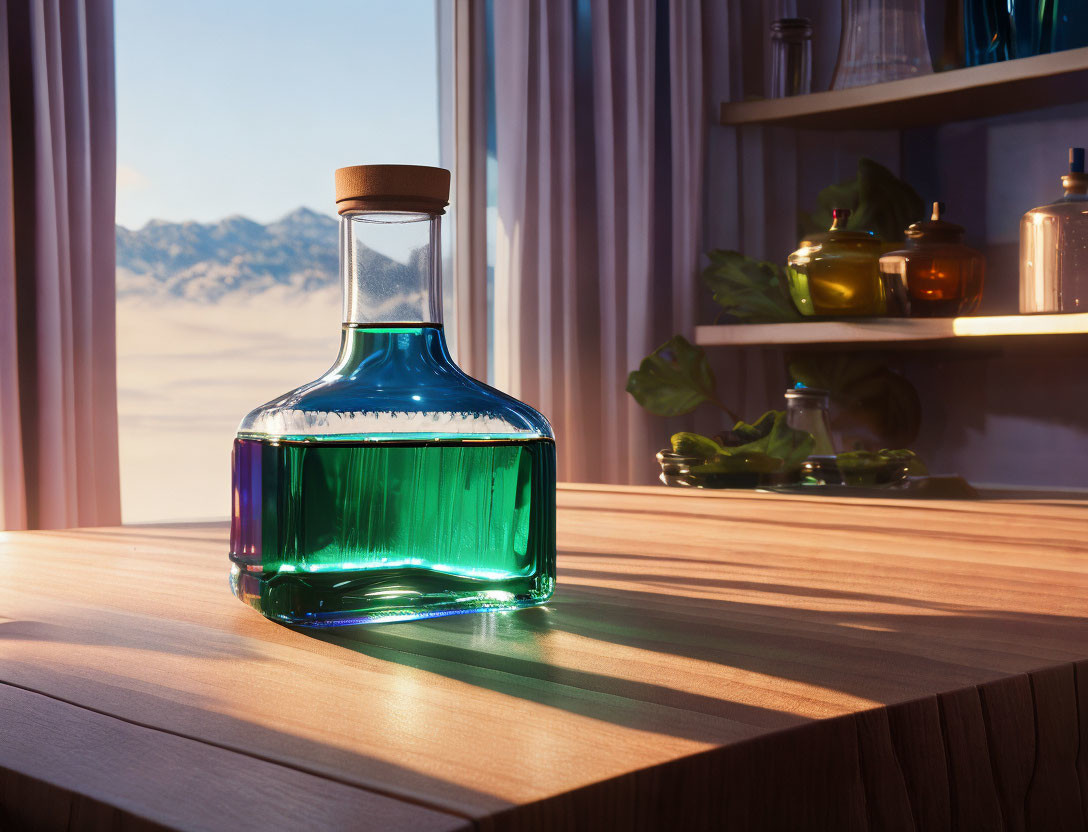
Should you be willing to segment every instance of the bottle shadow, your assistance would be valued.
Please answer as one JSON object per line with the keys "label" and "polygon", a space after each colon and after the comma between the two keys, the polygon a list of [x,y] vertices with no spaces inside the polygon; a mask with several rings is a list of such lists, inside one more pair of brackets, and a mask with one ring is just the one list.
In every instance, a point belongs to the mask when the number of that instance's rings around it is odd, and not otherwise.
{"label": "bottle shadow", "polygon": [[[1088,618],[976,608],[894,595],[867,593],[798,584],[722,579],[700,580],[697,585],[680,576],[660,574],[613,574],[569,567],[561,571],[558,595],[546,606],[502,614],[485,613],[387,625],[303,630],[310,637],[366,655],[401,662],[462,681],[613,723],[695,739],[707,739],[707,717],[763,728],[783,728],[813,719],[820,708],[830,714],[907,701],[1071,658],[1067,645],[1088,643]],[[699,715],[704,722],[677,717],[678,711]],[[728,600],[706,596],[727,592],[735,597]]]}

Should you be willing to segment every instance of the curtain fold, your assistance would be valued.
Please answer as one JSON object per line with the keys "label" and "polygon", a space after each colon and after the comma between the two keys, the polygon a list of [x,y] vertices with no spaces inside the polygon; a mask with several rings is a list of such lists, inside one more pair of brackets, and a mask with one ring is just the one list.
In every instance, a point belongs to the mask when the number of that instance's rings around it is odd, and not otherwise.
{"label": "curtain fold", "polygon": [[556,426],[559,476],[568,481],[649,482],[656,480],[654,453],[666,443],[670,426],[643,411],[625,392],[626,378],[642,358],[676,332],[692,337],[702,222],[702,188],[706,115],[702,0],[576,0],[572,2],[505,0],[495,4],[495,55],[498,182],[498,221],[495,287],[495,360],[497,385],[539,407]]}
{"label": "curtain fold", "polygon": [[115,211],[115,123],[112,3],[107,0],[16,0],[3,6],[5,59],[0,76],[7,94],[0,109],[0,461],[0,528],[55,528],[120,523],[116,396],[114,215]]}

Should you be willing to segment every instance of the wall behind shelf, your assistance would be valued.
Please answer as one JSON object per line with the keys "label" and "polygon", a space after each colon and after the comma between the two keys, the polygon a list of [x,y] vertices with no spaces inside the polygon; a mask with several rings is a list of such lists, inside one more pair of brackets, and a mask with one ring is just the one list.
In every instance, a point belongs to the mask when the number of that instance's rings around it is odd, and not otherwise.
{"label": "wall behind shelf", "polygon": [[[927,202],[939,199],[949,203],[949,218],[968,227],[967,241],[987,254],[988,274],[983,311],[992,314],[1015,312],[1018,304],[1018,222],[1024,211],[1059,197],[1068,145],[1088,145],[1088,103],[910,131],[823,132],[760,127],[724,128],[712,121],[707,150],[705,249],[730,248],[780,263],[796,245],[797,211],[813,209],[820,188],[853,175],[858,155],[867,155],[905,176]],[[892,362],[917,386],[923,402],[923,432],[916,446],[940,472],[957,472],[979,483],[1088,488],[1088,382],[1086,341],[1055,338],[1049,342],[1010,340],[987,348],[890,351]],[[769,54],[767,32],[771,18],[799,13],[814,18],[817,90],[828,85],[838,45],[838,3],[786,2],[740,5],[731,18],[712,19],[713,54],[726,59],[713,62],[709,98],[712,103],[763,94]],[[781,404],[786,383],[785,352],[776,348],[708,349],[723,398],[750,418]],[[932,55],[941,56],[943,3],[927,3],[927,27]],[[696,429],[712,434],[724,427],[725,418],[705,407],[696,414]],[[705,293],[699,323],[714,323],[718,310]]]}
{"label": "wall behind shelf", "polygon": [[967,227],[967,242],[983,251],[987,259],[987,284],[981,311],[985,314],[1015,314],[1018,310],[1019,221],[1024,212],[1036,206],[1050,202],[1061,196],[1061,175],[1067,171],[1067,148],[1088,145],[1088,101],[1033,112],[904,131],[902,135],[903,175],[927,201],[940,200],[947,202],[949,219]]}

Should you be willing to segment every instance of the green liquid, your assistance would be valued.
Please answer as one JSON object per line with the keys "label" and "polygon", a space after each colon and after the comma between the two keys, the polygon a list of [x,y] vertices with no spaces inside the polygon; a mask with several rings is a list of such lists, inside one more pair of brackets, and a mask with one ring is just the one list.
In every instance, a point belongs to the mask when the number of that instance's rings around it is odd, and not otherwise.
{"label": "green liquid", "polygon": [[404,442],[307,442],[240,439],[235,442],[232,541],[232,587],[237,595],[267,616],[290,623],[315,625],[346,624],[379,619],[424,617],[485,609],[517,608],[545,602],[553,592],[555,577],[555,454],[552,440],[506,441],[441,440]]}

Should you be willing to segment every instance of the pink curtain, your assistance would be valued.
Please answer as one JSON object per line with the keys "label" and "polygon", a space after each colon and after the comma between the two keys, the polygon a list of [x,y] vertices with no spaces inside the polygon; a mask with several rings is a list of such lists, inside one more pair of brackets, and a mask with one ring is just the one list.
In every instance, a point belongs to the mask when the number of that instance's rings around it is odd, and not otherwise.
{"label": "pink curtain", "polygon": [[495,364],[497,385],[537,406],[555,425],[560,478],[572,481],[653,482],[657,474],[654,453],[666,444],[671,427],[644,412],[625,392],[626,377],[642,358],[674,334],[693,335],[697,264],[701,248],[703,159],[706,122],[702,0],[595,0],[585,3],[504,0],[495,4],[496,98],[498,178],[498,222],[495,288]]}
{"label": "pink curtain", "polygon": [[106,0],[14,0],[0,5],[0,42],[5,46],[0,71],[0,131],[0,528],[53,528],[120,523],[117,433],[114,280],[115,124],[112,2]]}

